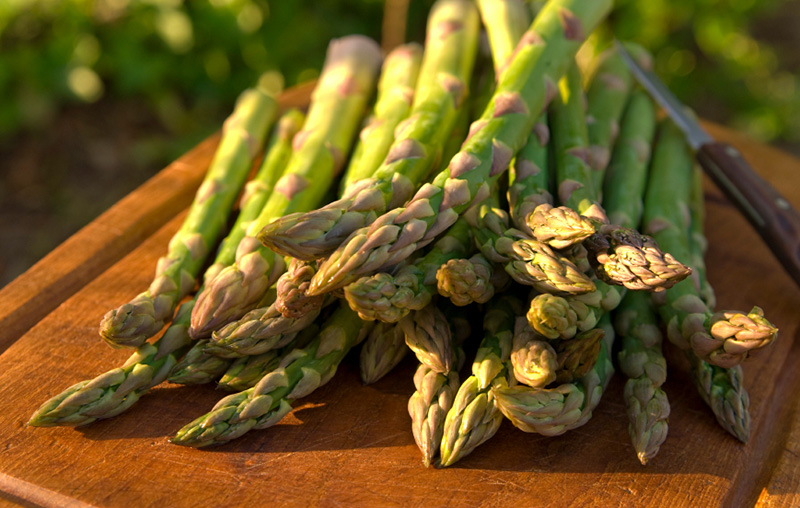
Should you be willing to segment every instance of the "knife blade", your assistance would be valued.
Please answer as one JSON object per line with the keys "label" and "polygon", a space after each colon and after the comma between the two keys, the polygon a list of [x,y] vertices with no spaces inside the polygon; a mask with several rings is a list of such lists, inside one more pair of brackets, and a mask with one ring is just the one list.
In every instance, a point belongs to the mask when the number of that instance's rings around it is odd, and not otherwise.
{"label": "knife blade", "polygon": [[797,285],[800,286],[800,213],[770,184],[754,171],[738,150],[729,144],[714,140],[702,127],[688,108],[677,99],[653,72],[642,67],[628,52],[618,40],[617,49],[638,82],[665,111],[670,118],[684,133],[700,165],[727,197],[750,222]]}

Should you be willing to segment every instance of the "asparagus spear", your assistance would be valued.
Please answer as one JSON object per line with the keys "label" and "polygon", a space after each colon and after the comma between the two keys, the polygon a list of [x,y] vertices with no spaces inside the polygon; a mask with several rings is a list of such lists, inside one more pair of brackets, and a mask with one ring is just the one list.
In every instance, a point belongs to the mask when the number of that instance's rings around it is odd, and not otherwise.
{"label": "asparagus spear", "polygon": [[[457,370],[440,373],[421,362],[415,373],[414,378],[415,391],[410,398],[408,404],[408,411],[412,421],[412,431],[415,441],[422,452],[423,464],[428,468],[438,453],[442,438],[446,416],[451,407],[460,384]],[[460,357],[464,358],[462,350]]]}
{"label": "asparagus spear", "polygon": [[[686,354],[689,359],[693,379],[702,398],[712,410],[720,426],[743,442],[747,442],[750,432],[749,396],[743,385],[743,371],[740,365],[728,368],[724,368],[712,365],[699,359],[694,353],[687,350]],[[714,292],[706,277],[704,258],[707,243],[703,229],[703,221],[705,214],[701,172],[696,167],[693,174],[689,205],[691,217],[689,248],[699,294],[710,310],[714,307]]]}
{"label": "asparagus spear", "polygon": [[414,97],[414,90],[419,74],[423,51],[419,44],[410,43],[396,48],[385,57],[377,88],[377,97],[372,113],[361,132],[349,164],[340,183],[340,193],[343,194],[354,183],[362,179],[371,177],[384,160],[394,140],[394,131],[401,122],[409,116]]}
{"label": "asparagus spear", "polygon": [[378,321],[374,326],[365,340],[360,353],[360,370],[361,378],[364,384],[370,384],[378,381],[402,361],[409,350],[406,345],[403,329],[395,323],[387,323]]}
{"label": "asparagus spear", "polygon": [[610,160],[611,154],[619,129],[619,124],[633,84],[633,78],[627,65],[619,54],[615,44],[598,57],[599,62],[586,92],[587,102],[587,136],[590,156],[589,160],[595,187],[602,191],[605,172]]}
{"label": "asparagus spear", "polygon": [[421,310],[429,304],[435,291],[436,273],[441,265],[452,259],[462,257],[468,254],[471,242],[468,225],[462,220],[449,230],[437,241],[426,255],[402,267],[394,274],[387,272],[380,272],[375,275],[361,278],[344,288],[345,297],[353,310],[357,311],[363,320],[378,320],[390,323],[397,322],[412,311]]}
{"label": "asparagus spear", "polygon": [[441,152],[467,95],[467,84],[472,71],[478,38],[479,18],[475,5],[465,0],[438,0],[429,14],[425,51],[411,112],[408,118],[397,127],[395,139],[384,161],[371,178],[357,182],[344,193],[344,198],[310,213],[288,215],[267,226],[258,236],[261,241],[277,251],[300,259],[311,260],[327,256],[352,232],[372,222],[378,215],[405,202],[438,163]]}
{"label": "asparagus spear", "polygon": [[[121,367],[113,369],[90,380],[81,381],[48,400],[39,407],[30,418],[28,425],[40,427],[55,426],[82,426],[100,419],[109,418],[122,413],[130,407],[151,388],[164,381],[178,359],[188,347],[190,341],[185,329],[186,325],[172,325],[155,344],[145,343],[136,350]],[[188,308],[182,306],[176,317],[176,323],[188,312]]]}
{"label": "asparagus spear", "polygon": [[548,166],[548,146],[550,135],[546,114],[538,119],[526,143],[517,155],[509,169],[510,184],[508,191],[509,210],[514,226],[532,238],[546,243],[554,248],[564,248],[581,241],[595,232],[595,223],[571,209],[563,206],[553,207],[553,198],[550,192],[550,172]]}
{"label": "asparagus spear", "polygon": [[281,258],[259,243],[254,237],[267,223],[288,213],[309,210],[319,205],[335,175],[341,170],[372,89],[381,57],[376,42],[362,36],[349,36],[330,42],[322,74],[314,91],[304,129],[294,137],[294,152],[283,175],[258,216],[248,228],[247,235],[237,247],[235,263],[220,271],[217,276],[207,282],[193,310],[190,332],[195,339],[206,337],[221,326],[242,316],[253,307],[274,280],[266,269]]}
{"label": "asparagus spear", "polygon": [[599,327],[578,334],[573,340],[560,340],[554,341],[554,348],[557,359],[557,367],[555,373],[555,381],[559,383],[567,383],[574,382],[588,374],[595,364],[600,354],[601,343],[605,334],[605,328]]}
{"label": "asparagus spear", "polygon": [[507,66],[510,59],[513,55],[515,49],[530,23],[530,13],[523,0],[479,0],[477,2],[481,17],[487,33],[494,63],[495,75],[500,76]]}
{"label": "asparagus spear", "polygon": [[584,215],[593,216],[599,219],[598,231],[584,240],[583,245],[589,252],[589,260],[593,267],[596,275],[607,283],[623,285],[629,288],[639,290],[662,291],[688,276],[691,270],[676,260],[671,254],[662,252],[654,240],[633,229],[607,223],[605,213],[599,205],[600,193],[596,187],[587,161],[589,157],[588,138],[580,73],[577,67],[573,65],[560,83],[560,94],[551,109],[551,123],[558,181],[558,193],[561,203]]}
{"label": "asparagus spear", "polygon": [[[223,240],[214,263],[204,272],[204,281],[213,279],[227,266],[235,262],[237,246],[245,237],[250,223],[257,218],[274,187],[285,170],[292,153],[292,140],[302,127],[306,116],[299,110],[291,108],[279,119],[262,165],[253,180],[247,183],[241,200],[240,213],[228,236]],[[210,340],[201,338],[193,344],[191,348],[175,366],[167,379],[171,382],[181,384],[202,384],[210,382],[220,377],[230,364],[230,360],[207,354],[204,349]],[[180,323],[188,333],[191,317],[191,309],[183,315],[184,323]],[[282,270],[283,262],[275,264],[275,270]],[[196,302],[196,297],[190,302],[193,307]]]}
{"label": "asparagus spear", "polygon": [[445,169],[437,175],[431,184],[424,185],[404,208],[397,208],[381,216],[367,228],[356,231],[332,254],[324,261],[313,279],[309,292],[317,294],[334,290],[384,266],[390,266],[433,241],[435,237],[451,226],[470,205],[483,201],[514,155],[524,144],[536,119],[556,90],[555,82],[565,71],[583,39],[608,12],[611,2],[606,0],[555,0],[544,8],[518,46],[515,56],[501,77],[493,97],[481,118],[472,124],[470,135],[459,152]]}
{"label": "asparagus spear", "polygon": [[260,150],[269,127],[277,110],[277,102],[274,94],[257,88],[247,90],[240,95],[233,113],[225,122],[219,147],[181,227],[170,241],[167,254],[158,261],[155,278],[148,289],[129,302],[105,314],[100,324],[100,336],[113,347],[139,347],[150,337],[156,334],[172,316],[180,300],[194,289],[197,276],[210,250],[222,232],[235,199],[244,184],[253,159]]}
{"label": "asparagus spear", "polygon": [[[197,348],[193,347],[188,333],[191,311],[195,303],[194,298],[180,306],[173,321],[158,341],[140,346],[122,367],[114,369],[95,378],[76,384],[42,405],[31,419],[30,425],[83,425],[99,419],[112,417],[126,410],[151,388],[169,377],[171,381],[192,384],[212,381],[223,373],[229,362],[219,359],[210,359]],[[289,110],[278,122],[263,164],[253,179],[246,184],[237,221],[219,249],[214,264],[208,268],[204,277],[208,277],[216,265],[232,257],[231,245],[235,245],[243,235],[245,226],[258,212],[282,172],[293,133],[299,129],[304,117],[298,110]]]}
{"label": "asparagus spear", "polygon": [[454,369],[455,359],[451,330],[446,316],[432,303],[421,310],[411,313],[398,322],[398,326],[404,333],[407,346],[413,351],[420,363],[424,364],[436,372],[445,373]]}
{"label": "asparagus spear", "polygon": [[210,412],[196,419],[179,430],[170,442],[184,446],[199,447],[222,444],[241,436],[250,430],[267,428],[275,424],[291,410],[291,401],[306,396],[330,380],[346,353],[366,336],[372,324],[361,320],[345,305],[341,305],[322,326],[320,334],[305,348],[292,350],[283,360],[277,369],[260,380],[254,387],[224,398],[218,402]]}
{"label": "asparagus spear", "polygon": [[484,316],[484,336],[472,365],[472,375],[465,380],[458,389],[452,406],[446,415],[440,449],[440,462],[442,466],[449,466],[470,453],[477,447],[495,434],[502,420],[502,416],[496,407],[493,387],[504,387],[508,385],[509,363],[515,318],[522,312],[521,302],[513,296],[505,294],[490,301]]}
{"label": "asparagus spear", "polygon": [[620,337],[622,346],[618,356],[620,368],[627,377],[624,394],[629,422],[628,431],[639,460],[644,465],[654,458],[667,436],[670,405],[666,394],[661,387],[666,380],[667,370],[666,361],[661,351],[662,336],[658,323],[658,317],[648,294],[640,292],[628,292],[615,314],[615,329]]}
{"label": "asparagus spear", "polygon": [[[698,290],[691,280],[684,280],[657,298],[659,312],[667,327],[668,339],[682,349],[691,349],[703,360],[720,367],[733,367],[742,361],[751,351],[768,345],[776,338],[778,330],[764,317],[763,312],[759,307],[755,307],[748,313],[730,311],[713,313],[699,296]],[[687,229],[689,225],[686,215],[692,171],[692,159],[681,133],[672,124],[665,122],[660,129],[645,198],[644,221],[646,229],[678,258],[688,261],[692,259],[688,244]]]}
{"label": "asparagus spear", "polygon": [[232,362],[219,381],[218,386],[231,391],[242,391],[254,386],[265,376],[276,369],[287,354],[295,349],[306,347],[320,332],[319,326],[312,324],[298,333],[294,340],[282,348],[274,349],[262,354],[238,358]]}
{"label": "asparagus spear", "polygon": [[273,349],[282,347],[291,342],[297,333],[313,323],[323,307],[317,307],[297,318],[286,317],[277,310],[277,306],[274,302],[272,305],[259,307],[249,312],[239,320],[228,324],[215,331],[210,341],[205,345],[204,350],[207,354],[232,359],[244,356],[261,354]]}

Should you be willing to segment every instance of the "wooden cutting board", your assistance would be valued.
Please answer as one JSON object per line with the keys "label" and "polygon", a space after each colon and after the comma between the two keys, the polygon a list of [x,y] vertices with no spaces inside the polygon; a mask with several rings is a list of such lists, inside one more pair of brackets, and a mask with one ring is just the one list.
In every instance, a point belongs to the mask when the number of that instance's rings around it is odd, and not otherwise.
{"label": "wooden cutting board", "polygon": [[[213,153],[217,138],[211,138],[158,174],[0,292],[0,392],[0,500],[43,506],[341,506],[745,506],[758,502],[764,506],[800,506],[800,407],[798,399],[800,347],[793,343],[798,332],[800,293],[756,234],[712,184],[706,182],[709,279],[717,290],[718,308],[747,309],[758,303],[781,330],[778,342],[745,363],[745,383],[751,397],[752,433],[750,444],[742,445],[720,429],[689,381],[686,364],[672,354],[666,390],[672,406],[668,439],[651,465],[641,467],[629,442],[620,376],[615,377],[590,423],[554,439],[524,434],[505,421],[497,435],[450,469],[423,468],[411,432],[406,407],[415,366],[410,358],[376,385],[361,385],[357,357],[351,353],[331,382],[298,403],[295,410],[276,426],[215,449],[196,450],[171,445],[167,441],[183,424],[206,412],[224,394],[213,387],[159,386],[121,416],[80,428],[27,428],[24,423],[42,402],[74,383],[97,375],[124,362],[130,352],[111,349],[100,341],[96,328],[102,315],[147,287],[156,262],[179,225]],[[733,143],[796,206],[800,206],[800,161],[781,152],[752,142],[728,130],[709,126],[715,136]],[[308,89],[286,94],[284,103],[302,103]]]}

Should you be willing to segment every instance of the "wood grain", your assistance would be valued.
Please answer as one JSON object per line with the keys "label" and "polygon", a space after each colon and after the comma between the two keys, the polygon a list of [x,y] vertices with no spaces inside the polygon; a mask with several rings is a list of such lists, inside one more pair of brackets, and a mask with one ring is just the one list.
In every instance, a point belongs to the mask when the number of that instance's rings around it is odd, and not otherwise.
{"label": "wood grain", "polygon": [[[797,393],[800,352],[796,346],[800,293],[750,227],[716,189],[707,182],[708,275],[717,290],[718,308],[748,309],[758,303],[782,330],[778,342],[745,363],[745,382],[752,399],[753,435],[750,443],[744,446],[722,431],[689,382],[686,364],[672,354],[666,388],[672,407],[669,438],[650,467],[640,466],[627,437],[621,379],[617,375],[589,424],[558,438],[523,434],[506,422],[492,439],[455,466],[441,470],[423,468],[411,434],[405,403],[413,390],[414,364],[410,359],[374,386],[360,384],[356,355],[349,355],[332,381],[303,400],[280,424],[213,450],[184,449],[166,441],[182,425],[205,412],[224,394],[210,386],[186,387],[167,385],[158,387],[119,417],[82,428],[31,429],[24,424],[39,404],[71,384],[96,375],[123,362],[129,353],[104,346],[97,335],[97,322],[109,307],[128,300],[148,284],[155,263],[184,216],[178,213],[156,225],[146,239],[81,286],[27,330],[0,357],[0,488],[7,498],[36,505],[61,506],[67,502],[100,506],[262,506],[268,502],[277,506],[666,506],[797,506],[800,430]],[[736,145],[765,177],[776,184],[793,204],[800,205],[800,162],[780,152],[753,143],[726,130],[713,128],[714,133]],[[5,289],[0,299],[12,299]]]}

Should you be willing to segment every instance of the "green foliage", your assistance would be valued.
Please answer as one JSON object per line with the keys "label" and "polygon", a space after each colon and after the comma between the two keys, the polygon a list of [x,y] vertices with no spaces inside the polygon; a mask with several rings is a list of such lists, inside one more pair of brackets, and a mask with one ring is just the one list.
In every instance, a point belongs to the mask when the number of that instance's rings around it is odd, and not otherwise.
{"label": "green foliage", "polygon": [[[0,95],[0,135],[12,133],[23,127],[44,127],[61,105],[72,102],[94,102],[105,96],[142,100],[145,106],[153,109],[164,124],[178,137],[199,131],[206,135],[217,127],[240,91],[254,83],[263,72],[278,71],[292,84],[317,76],[329,39],[352,33],[362,33],[379,39],[383,0],[350,1],[346,9],[336,0],[293,1],[283,0],[201,0],[189,2],[178,0],[7,0],[0,2]],[[270,78],[281,79],[275,72]]]}
{"label": "green foliage", "polygon": [[616,37],[639,42],[653,53],[657,72],[677,95],[697,110],[701,116],[712,118],[766,141],[800,142],[800,75],[797,68],[791,70],[789,60],[800,41],[795,18],[794,29],[788,29],[789,38],[771,37],[770,32],[781,26],[791,26],[792,20],[781,19],[787,14],[796,11],[798,1],[776,0],[619,0],[609,23]]}

